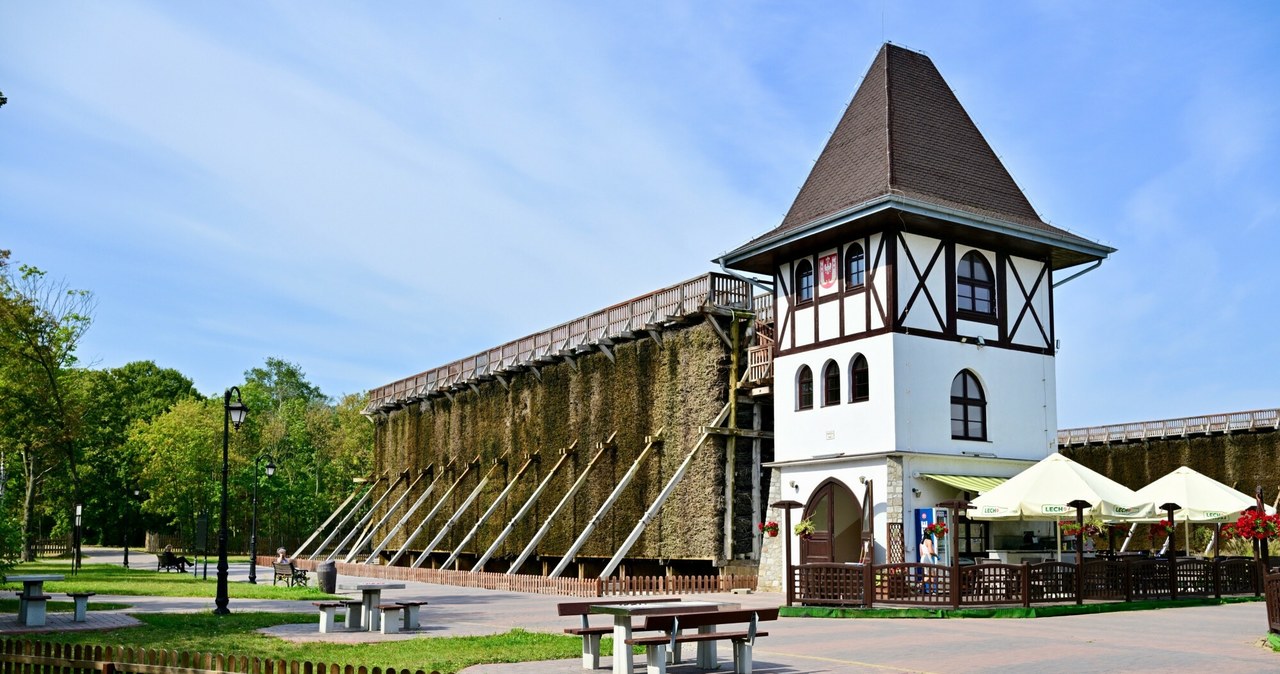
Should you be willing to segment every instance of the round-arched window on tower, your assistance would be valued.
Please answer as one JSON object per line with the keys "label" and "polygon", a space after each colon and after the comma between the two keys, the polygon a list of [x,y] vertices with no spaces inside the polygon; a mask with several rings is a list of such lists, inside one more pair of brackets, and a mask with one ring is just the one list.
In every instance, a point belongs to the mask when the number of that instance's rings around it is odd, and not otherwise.
{"label": "round-arched window on tower", "polygon": [[812,301],[814,296],[814,278],[813,265],[809,260],[805,259],[798,262],[795,269],[795,297],[797,303],[803,303]]}
{"label": "round-arched window on tower", "polygon": [[796,406],[797,410],[805,410],[812,409],[814,396],[813,377],[811,370],[806,364],[799,369],[796,380],[797,386],[797,397]]}
{"label": "round-arched window on tower", "polygon": [[970,251],[961,258],[957,271],[957,309],[960,314],[989,320],[995,316],[996,310],[994,276],[984,256],[976,251]]}
{"label": "round-arched window on tower", "polygon": [[861,402],[869,400],[869,368],[866,358],[861,354],[856,354],[850,363],[850,402]]}
{"label": "round-arched window on tower", "polygon": [[823,406],[839,405],[840,401],[840,390],[841,386],[839,366],[834,360],[828,360],[823,369]]}
{"label": "round-arched window on tower", "polygon": [[953,380],[951,391],[951,423],[953,439],[976,440],[987,440],[987,421],[985,396],[982,388],[975,375],[968,370],[962,370]]}

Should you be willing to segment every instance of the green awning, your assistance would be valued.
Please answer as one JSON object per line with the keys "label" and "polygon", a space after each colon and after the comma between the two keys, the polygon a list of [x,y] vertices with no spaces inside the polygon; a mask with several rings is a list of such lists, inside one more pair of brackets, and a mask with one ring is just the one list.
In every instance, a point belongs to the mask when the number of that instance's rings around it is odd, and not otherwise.
{"label": "green awning", "polygon": [[986,492],[1010,479],[1003,477],[975,476],[942,474],[921,474],[921,477],[932,479],[967,492],[980,494]]}

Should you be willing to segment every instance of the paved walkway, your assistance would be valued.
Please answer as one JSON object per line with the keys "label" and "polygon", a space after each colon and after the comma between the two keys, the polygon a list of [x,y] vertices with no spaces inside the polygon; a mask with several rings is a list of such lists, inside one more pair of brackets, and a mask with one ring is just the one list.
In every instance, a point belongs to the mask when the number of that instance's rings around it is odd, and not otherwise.
{"label": "paved walkway", "polygon": [[[767,628],[771,635],[756,642],[754,670],[760,674],[898,672],[1196,672],[1280,672],[1280,655],[1260,646],[1267,629],[1265,605],[1254,603],[1033,619],[781,619]],[[427,599],[431,604],[422,610],[422,632],[391,637],[353,633],[326,635],[324,641],[373,640],[498,633],[514,628],[557,633],[575,621],[555,616],[555,604],[567,598],[554,595],[532,595],[406,582],[406,589],[385,592],[386,599]],[[467,674],[581,674],[580,658],[559,661],[476,666],[463,670]],[[131,612],[212,610],[212,600],[153,597],[94,597],[99,600],[132,604]],[[231,610],[312,612],[309,601],[231,600]],[[737,602],[746,607],[778,606],[783,600],[777,593],[698,595],[699,599]],[[273,627],[270,633],[292,640],[321,640],[314,624]],[[91,562],[113,562],[112,551],[91,551]],[[247,563],[229,570],[233,582],[247,579]],[[729,667],[730,648],[720,645],[721,670]],[[697,671],[686,665],[670,670],[674,673]],[[643,672],[643,656],[637,656],[637,671]],[[609,658],[601,659],[607,670]]]}

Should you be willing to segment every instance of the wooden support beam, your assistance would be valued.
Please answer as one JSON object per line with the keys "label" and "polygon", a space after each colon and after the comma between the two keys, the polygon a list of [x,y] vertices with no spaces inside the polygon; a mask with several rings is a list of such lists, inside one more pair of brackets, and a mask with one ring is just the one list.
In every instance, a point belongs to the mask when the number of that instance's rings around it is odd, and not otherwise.
{"label": "wooden support beam", "polygon": [[661,334],[659,329],[651,328],[646,328],[646,331],[649,337],[659,346],[663,345]]}
{"label": "wooden support beam", "polygon": [[517,558],[508,569],[507,575],[514,575],[545,536],[561,512],[573,499],[576,494],[585,483],[594,468],[605,453],[605,449],[599,445],[598,449],[574,483],[547,517],[543,524],[530,540]]}
{"label": "wooden support beam", "polygon": [[478,396],[480,395],[480,391],[474,382],[468,382],[469,388]]}
{"label": "wooden support beam", "polygon": [[772,432],[753,429],[738,429],[723,427],[703,426],[699,428],[699,432],[703,433],[748,438],[773,439],[774,435]]}
{"label": "wooden support beam", "polygon": [[[407,479],[408,471],[403,471],[395,482],[389,484],[385,492],[371,505],[369,509],[354,526],[333,551],[324,560],[329,561],[341,555],[344,548],[358,534],[362,534],[362,528],[366,526],[379,506],[386,501],[397,486]],[[359,538],[364,539],[363,534]]]}
{"label": "wooden support beam", "polygon": [[[378,521],[367,529],[365,534],[358,539],[348,555],[343,559],[343,563],[351,563],[361,549],[371,541],[379,529],[383,527],[393,514],[398,510],[421,480],[427,475],[427,471],[422,471],[419,476],[410,483],[403,494],[390,506]],[[402,472],[402,480],[409,476],[410,471],[406,470]]]}
{"label": "wooden support beam", "polygon": [[529,369],[540,382],[542,381],[542,375],[539,367],[535,365],[530,364]]}
{"label": "wooden support beam", "polygon": [[596,345],[604,355],[612,362],[616,362],[614,354],[607,344],[603,342]]}

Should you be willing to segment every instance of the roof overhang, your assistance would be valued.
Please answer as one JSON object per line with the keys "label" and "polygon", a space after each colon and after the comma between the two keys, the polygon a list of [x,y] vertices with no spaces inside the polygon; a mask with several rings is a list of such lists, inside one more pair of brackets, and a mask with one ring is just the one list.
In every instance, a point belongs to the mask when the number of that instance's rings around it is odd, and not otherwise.
{"label": "roof overhang", "polygon": [[1048,258],[1054,271],[1103,259],[1117,249],[1070,234],[1060,234],[1026,225],[984,216],[897,194],[886,194],[825,217],[757,239],[725,254],[715,261],[729,268],[771,276],[779,262],[795,257],[825,241],[838,242],[843,235],[881,221],[895,213],[910,219],[911,224],[925,230],[953,226],[965,227],[977,239],[1006,240],[1010,237],[1020,242],[1027,253]]}

